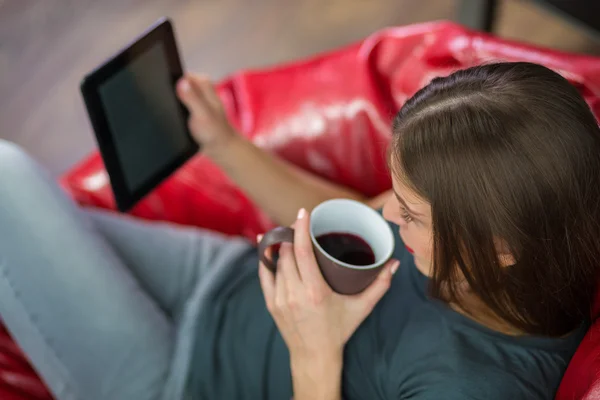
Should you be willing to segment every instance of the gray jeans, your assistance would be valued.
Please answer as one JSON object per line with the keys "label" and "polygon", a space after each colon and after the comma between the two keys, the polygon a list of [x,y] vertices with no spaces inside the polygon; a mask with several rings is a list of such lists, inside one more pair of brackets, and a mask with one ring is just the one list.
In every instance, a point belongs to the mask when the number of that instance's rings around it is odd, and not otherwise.
{"label": "gray jeans", "polygon": [[[228,262],[249,244],[240,240],[230,240],[216,233],[162,223],[144,222],[113,214],[88,211],[78,208],[30,157],[16,146],[0,140],[0,317],[56,397],[61,400],[117,399],[138,400],[180,397],[186,371],[181,360],[176,360],[183,315],[196,284],[207,270]],[[176,387],[167,393],[169,382]],[[190,354],[188,345],[181,353]]]}

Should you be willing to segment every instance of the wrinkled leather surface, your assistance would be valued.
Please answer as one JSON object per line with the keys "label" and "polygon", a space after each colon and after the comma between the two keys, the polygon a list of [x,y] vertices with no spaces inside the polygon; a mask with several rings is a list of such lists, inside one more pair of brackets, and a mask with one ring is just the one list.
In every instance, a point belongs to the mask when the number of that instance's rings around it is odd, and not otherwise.
{"label": "wrinkled leather surface", "polygon": [[[375,195],[391,187],[385,160],[385,151],[390,138],[390,121],[405,100],[435,76],[445,75],[456,69],[496,60],[527,61],[540,63],[559,71],[578,87],[596,114],[600,116],[600,59],[542,49],[471,32],[451,22],[421,24],[383,30],[356,44],[306,60],[266,70],[239,72],[217,85],[231,120],[243,133],[257,144],[316,174],[351,187],[367,195]],[[165,182],[135,208],[131,213],[142,218],[166,220],[205,227],[250,238],[272,226],[271,222],[208,159],[198,155]],[[570,365],[556,399],[600,399],[600,323],[592,327]],[[0,399],[50,399],[46,391],[3,330],[0,334]],[[98,154],[93,154],[63,177],[61,184],[81,205],[115,209],[109,183]]]}

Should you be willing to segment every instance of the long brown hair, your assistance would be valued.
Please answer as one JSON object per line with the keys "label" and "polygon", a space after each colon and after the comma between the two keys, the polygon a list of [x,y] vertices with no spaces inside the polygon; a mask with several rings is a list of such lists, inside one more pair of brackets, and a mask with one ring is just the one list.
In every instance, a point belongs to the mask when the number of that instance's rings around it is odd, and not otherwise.
{"label": "long brown hair", "polygon": [[[471,291],[499,317],[522,331],[532,334],[556,336],[569,332],[589,318],[600,265],[600,129],[590,109],[574,87],[560,75],[542,66],[529,63],[498,63],[461,70],[447,77],[435,79],[406,102],[395,119],[392,153],[395,175],[431,204],[433,235],[433,272],[430,289],[433,296],[458,305],[468,312],[460,282],[465,279]],[[514,265],[502,266],[496,250],[501,241],[516,261]]]}

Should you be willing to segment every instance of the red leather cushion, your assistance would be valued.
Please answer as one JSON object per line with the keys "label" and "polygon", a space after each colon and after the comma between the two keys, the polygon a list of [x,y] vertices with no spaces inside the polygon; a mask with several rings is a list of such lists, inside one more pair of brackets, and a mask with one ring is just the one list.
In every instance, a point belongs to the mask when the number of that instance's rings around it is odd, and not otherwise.
{"label": "red leather cushion", "polygon": [[12,340],[4,328],[0,326],[0,399],[5,400],[17,400],[32,399],[39,400],[50,400],[52,397],[24,357],[21,351]]}
{"label": "red leather cushion", "polygon": [[[556,400],[572,400],[576,399],[591,400],[600,400],[600,318],[598,318],[589,330],[581,343],[572,359],[564,376],[556,396]],[[600,295],[598,295],[592,313],[596,317],[600,315]]]}
{"label": "red leather cushion", "polygon": [[[242,132],[257,144],[316,174],[346,185],[368,195],[375,195],[389,188],[390,182],[385,161],[385,150],[390,138],[390,121],[406,99],[435,76],[445,75],[456,69],[496,60],[527,61],[541,63],[562,73],[578,87],[596,114],[600,116],[600,59],[542,49],[471,32],[455,24],[443,22],[421,24],[383,30],[356,44],[306,60],[266,70],[241,72],[220,83],[219,90],[232,121]],[[270,220],[207,159],[199,154],[137,206],[131,213],[142,218],[167,220],[179,223],[201,226],[251,238],[273,225]],[[80,204],[114,209],[114,203],[101,160],[95,152],[61,179],[62,185]],[[590,331],[568,369],[557,398],[564,399],[592,398],[597,376],[600,371],[600,361],[596,355],[600,346],[595,337],[600,335],[600,325],[595,324]],[[18,356],[15,362],[0,363],[0,399],[11,398],[6,389],[13,390],[14,386],[4,378],[7,372],[22,371],[21,379],[31,378],[31,371],[25,368],[26,363]],[[43,386],[39,383],[21,399],[41,398]],[[6,352],[0,347],[0,356]]]}

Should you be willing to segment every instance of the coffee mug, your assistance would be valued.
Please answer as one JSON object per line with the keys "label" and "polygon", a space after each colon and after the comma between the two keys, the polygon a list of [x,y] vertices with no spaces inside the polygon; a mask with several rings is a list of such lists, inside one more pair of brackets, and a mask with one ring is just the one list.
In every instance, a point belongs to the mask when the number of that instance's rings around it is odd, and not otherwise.
{"label": "coffee mug", "polygon": [[[325,280],[334,291],[341,294],[358,294],[370,285],[393,254],[395,243],[391,228],[381,215],[371,208],[357,201],[345,199],[334,199],[323,202],[311,211],[310,234],[316,259]],[[269,247],[285,242],[294,243],[294,229],[287,227],[277,227],[265,234],[259,244],[259,254],[264,265],[274,272],[277,265],[265,256],[265,252]]]}

